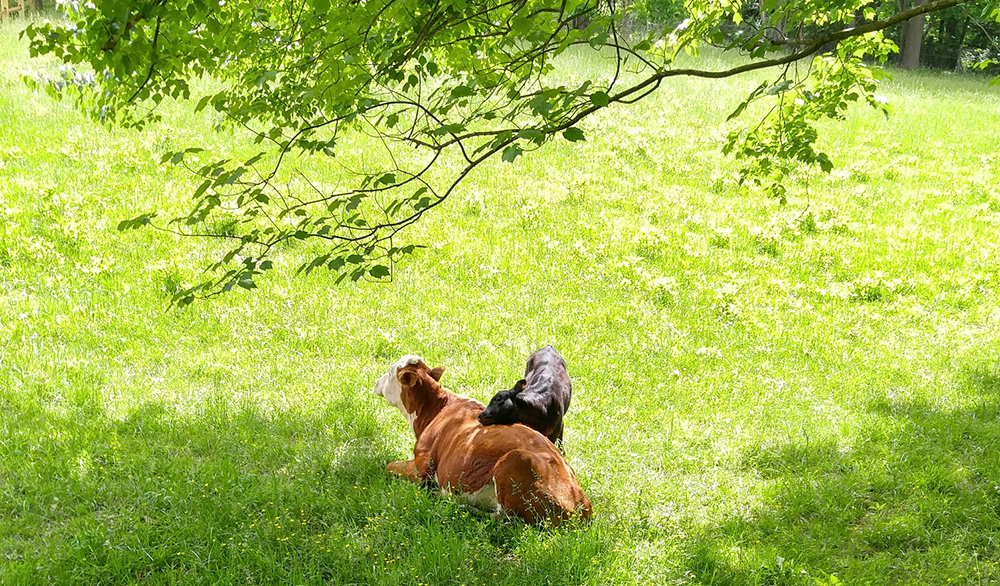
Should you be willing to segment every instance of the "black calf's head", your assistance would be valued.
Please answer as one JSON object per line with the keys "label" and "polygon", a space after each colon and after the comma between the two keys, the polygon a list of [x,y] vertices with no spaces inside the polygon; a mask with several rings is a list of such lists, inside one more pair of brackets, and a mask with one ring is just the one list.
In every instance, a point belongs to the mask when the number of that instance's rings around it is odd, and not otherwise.
{"label": "black calf's head", "polygon": [[481,413],[478,418],[482,425],[505,424],[515,423],[518,419],[518,414],[521,404],[518,395],[524,389],[525,383],[524,379],[518,381],[511,390],[498,392],[491,400],[489,404]]}

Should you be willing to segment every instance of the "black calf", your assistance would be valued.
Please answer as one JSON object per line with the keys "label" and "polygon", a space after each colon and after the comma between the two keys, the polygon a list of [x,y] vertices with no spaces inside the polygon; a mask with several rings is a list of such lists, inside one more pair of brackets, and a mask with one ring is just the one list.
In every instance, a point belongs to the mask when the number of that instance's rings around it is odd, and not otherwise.
{"label": "black calf", "polygon": [[532,354],[528,361],[524,379],[518,381],[511,390],[498,392],[479,416],[479,421],[484,425],[521,423],[538,431],[562,449],[563,417],[570,404],[571,394],[571,384],[565,361],[550,344]]}

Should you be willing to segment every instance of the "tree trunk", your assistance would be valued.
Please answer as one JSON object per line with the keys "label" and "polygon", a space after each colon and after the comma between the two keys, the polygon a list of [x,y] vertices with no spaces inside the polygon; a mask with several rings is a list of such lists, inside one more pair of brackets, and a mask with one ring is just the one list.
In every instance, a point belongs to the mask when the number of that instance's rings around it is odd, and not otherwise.
{"label": "tree trunk", "polygon": [[969,24],[970,18],[967,13],[966,16],[962,24],[956,53],[955,70],[958,71],[963,71],[964,67],[962,59],[964,50],[964,43]]}
{"label": "tree trunk", "polygon": [[[785,27],[787,19],[783,18],[782,20],[774,23],[773,27],[769,27],[764,30],[764,34],[767,39],[773,42],[786,40]],[[762,25],[767,21],[769,14],[764,8],[764,0],[759,0],[758,5],[758,13]],[[783,0],[779,0],[774,9],[780,8]]]}
{"label": "tree trunk", "polygon": [[[920,55],[924,32],[925,15],[921,14],[910,19],[904,22],[902,26],[899,60],[900,66],[906,69],[914,69],[920,66]],[[913,0],[904,4],[906,8],[920,5],[926,3],[926,0]]]}
{"label": "tree trunk", "polygon": [[617,33],[627,38],[631,36],[635,29],[635,14],[630,10],[633,0],[616,0],[612,5],[612,11],[623,15],[616,25]]}

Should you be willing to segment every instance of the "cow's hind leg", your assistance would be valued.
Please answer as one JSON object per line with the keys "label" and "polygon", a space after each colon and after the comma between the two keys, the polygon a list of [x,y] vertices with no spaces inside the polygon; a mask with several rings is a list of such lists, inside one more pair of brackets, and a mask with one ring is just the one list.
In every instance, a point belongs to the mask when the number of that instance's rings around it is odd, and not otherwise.
{"label": "cow's hind leg", "polygon": [[494,475],[496,486],[497,503],[504,513],[517,516],[529,523],[536,524],[548,518],[556,523],[561,515],[553,515],[554,504],[549,496],[539,485],[536,456],[520,449],[509,453],[499,460],[494,468]]}

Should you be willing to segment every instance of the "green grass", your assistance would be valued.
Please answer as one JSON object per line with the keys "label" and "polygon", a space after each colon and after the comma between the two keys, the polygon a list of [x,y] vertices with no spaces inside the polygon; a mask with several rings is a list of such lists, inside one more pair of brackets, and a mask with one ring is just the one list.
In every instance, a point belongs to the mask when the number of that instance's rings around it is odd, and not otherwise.
{"label": "green grass", "polygon": [[[406,235],[430,247],[398,267],[392,284],[357,283],[334,287],[332,274],[291,277],[299,250],[282,250],[279,270],[254,291],[171,311],[166,306],[177,286],[194,279],[210,253],[205,244],[149,231],[118,233],[116,222],[151,209],[181,210],[195,183],[188,174],[157,164],[177,139],[221,153],[250,151],[239,133],[211,131],[213,120],[172,105],[164,122],[140,134],[97,126],[67,106],[25,89],[20,71],[47,65],[29,61],[15,25],[0,29],[0,583],[6,584],[852,584],[986,584],[1000,582],[1000,304],[997,296],[1000,217],[1000,94],[982,79],[900,71],[881,89],[897,107],[892,119],[861,109],[825,128],[822,141],[838,167],[830,174],[804,173],[791,184],[788,207],[737,188],[734,162],[718,154],[727,115],[757,80],[678,80],[640,105],[601,112],[587,123],[585,144],[556,143],[515,163],[480,168],[454,197]],[[491,520],[384,474],[385,462],[407,457],[413,441],[401,416],[370,393],[374,381],[399,356],[413,352],[446,369],[445,386],[483,401],[517,379],[529,353],[548,342],[568,360],[575,392],[565,431],[568,456],[596,509],[590,527],[547,531]],[[579,56],[565,71],[596,70],[599,62]]]}

